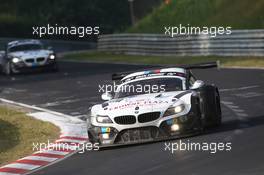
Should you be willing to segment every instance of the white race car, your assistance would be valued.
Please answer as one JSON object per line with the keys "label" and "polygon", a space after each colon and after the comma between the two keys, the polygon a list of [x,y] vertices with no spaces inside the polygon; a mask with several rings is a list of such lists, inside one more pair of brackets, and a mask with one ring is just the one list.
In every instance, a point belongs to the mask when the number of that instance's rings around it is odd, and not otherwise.
{"label": "white race car", "polygon": [[91,108],[87,120],[88,130],[88,134],[91,142],[98,143],[102,146],[137,143],[142,142],[173,138],[185,136],[199,133],[208,127],[217,126],[221,125],[221,115],[220,98],[218,88],[213,85],[207,85],[202,81],[195,78],[191,70],[195,68],[205,68],[216,67],[217,63],[204,63],[200,64],[182,66],[174,68],[167,68],[129,73],[125,73],[113,74],[112,79],[120,82],[115,93],[106,92],[102,95],[102,99],[107,101],[101,104],[95,105]]}
{"label": "white race car", "polygon": [[55,52],[50,49],[45,49],[43,44],[38,40],[17,40],[19,41],[14,41],[7,43],[6,48],[6,49],[0,56],[0,67],[4,73],[8,75],[30,70],[41,69],[57,71],[58,69]]}

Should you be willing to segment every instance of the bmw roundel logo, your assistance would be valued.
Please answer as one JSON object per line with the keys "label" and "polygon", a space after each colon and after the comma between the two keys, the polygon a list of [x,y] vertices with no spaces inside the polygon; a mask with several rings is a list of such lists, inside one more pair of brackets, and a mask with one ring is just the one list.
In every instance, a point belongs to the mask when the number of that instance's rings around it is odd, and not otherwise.
{"label": "bmw roundel logo", "polygon": [[139,109],[138,105],[136,108],[135,106],[135,114],[138,114],[140,112],[138,111]]}

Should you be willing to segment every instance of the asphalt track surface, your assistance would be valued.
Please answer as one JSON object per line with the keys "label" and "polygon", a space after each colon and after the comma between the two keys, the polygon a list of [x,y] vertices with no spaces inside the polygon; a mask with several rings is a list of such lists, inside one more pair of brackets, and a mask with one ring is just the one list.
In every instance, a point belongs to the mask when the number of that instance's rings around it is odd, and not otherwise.
{"label": "asphalt track surface", "polygon": [[[152,174],[150,175],[160,174],[218,175],[222,174],[231,175],[235,174],[244,175],[256,175],[264,173],[264,168],[263,164],[264,160],[264,108],[264,70],[220,69],[209,69],[207,70],[198,70],[194,71],[199,78],[209,83],[214,83],[220,88],[223,117],[223,122],[222,126],[216,129],[212,129],[203,135],[181,139],[182,142],[200,143],[205,142],[209,143],[232,142],[232,147],[231,151],[219,151],[213,154],[208,151],[177,151],[173,153],[165,149],[165,142],[160,142],[156,143],[131,146],[100,151],[88,151],[82,154],[78,153],[58,163],[33,173],[37,175],[43,174],[47,175],[98,174],[114,175],[121,174]],[[60,72],[56,73],[46,73],[19,75],[12,77],[6,77],[0,74],[0,97],[46,108],[56,111],[71,115],[75,117],[80,117],[86,113],[89,106],[101,102],[98,84],[110,83],[111,73],[121,71],[135,70],[141,68],[150,66],[122,65],[112,64],[80,63],[60,62]],[[179,143],[180,140],[173,140],[169,143]]]}

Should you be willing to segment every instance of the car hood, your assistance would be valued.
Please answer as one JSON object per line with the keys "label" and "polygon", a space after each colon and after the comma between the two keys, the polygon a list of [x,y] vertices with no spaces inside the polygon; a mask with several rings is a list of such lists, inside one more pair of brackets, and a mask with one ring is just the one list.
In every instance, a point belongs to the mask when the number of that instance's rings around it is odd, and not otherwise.
{"label": "car hood", "polygon": [[170,92],[162,93],[148,94],[133,96],[124,98],[116,99],[106,102],[102,104],[93,106],[91,112],[96,115],[107,115],[111,117],[111,118],[116,116],[125,115],[132,115],[151,112],[165,112],[172,104],[177,103],[183,103],[183,101],[182,100],[175,97],[179,94],[183,93],[185,91],[178,91],[176,92]]}
{"label": "car hood", "polygon": [[23,59],[23,60],[25,59],[32,58],[45,57],[45,58],[49,56],[49,55],[53,53],[53,51],[47,50],[36,50],[32,51],[25,51],[13,52],[8,55],[12,57],[17,57]]}

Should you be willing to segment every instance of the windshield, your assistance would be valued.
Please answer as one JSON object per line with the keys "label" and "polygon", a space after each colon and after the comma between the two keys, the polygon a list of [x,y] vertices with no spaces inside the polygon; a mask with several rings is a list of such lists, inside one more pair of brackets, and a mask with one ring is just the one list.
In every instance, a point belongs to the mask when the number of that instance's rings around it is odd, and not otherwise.
{"label": "windshield", "polygon": [[129,96],[144,94],[152,93],[165,92],[175,91],[179,91],[183,90],[182,80],[179,78],[174,78],[158,78],[143,80],[133,82],[120,86],[115,94],[115,98],[121,98]]}
{"label": "windshield", "polygon": [[43,49],[43,46],[40,44],[25,44],[23,45],[14,46],[10,48],[9,47],[9,52],[26,51],[31,50],[39,50]]}

